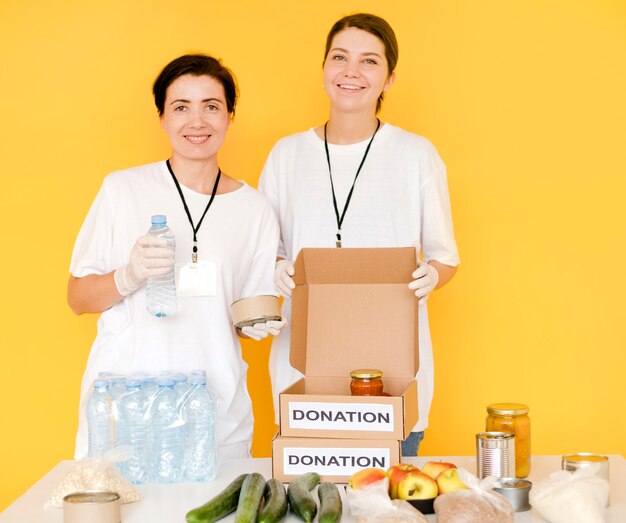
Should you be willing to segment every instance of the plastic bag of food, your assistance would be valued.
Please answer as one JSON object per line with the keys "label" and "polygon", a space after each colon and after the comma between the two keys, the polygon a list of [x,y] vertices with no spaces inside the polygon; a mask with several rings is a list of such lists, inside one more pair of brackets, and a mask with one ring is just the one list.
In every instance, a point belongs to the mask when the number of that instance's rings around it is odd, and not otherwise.
{"label": "plastic bag of food", "polygon": [[500,494],[492,490],[498,480],[493,476],[489,476],[481,480],[463,468],[459,468],[459,478],[469,489],[459,490],[440,495],[435,499],[434,507],[438,523],[514,523],[514,509],[508,500]]}
{"label": "plastic bag of food", "polygon": [[111,491],[119,494],[121,503],[128,503],[140,500],[141,496],[135,488],[125,479],[121,475],[116,468],[115,463],[125,461],[131,457],[132,449],[126,446],[122,446],[112,449],[102,456],[87,458],[75,461],[69,470],[43,506],[47,508],[63,508],[63,497],[69,494],[82,491]]}
{"label": "plastic bag of food", "polygon": [[424,515],[407,502],[403,500],[391,500],[388,493],[388,478],[381,481],[376,482],[359,489],[346,488],[346,501],[351,514],[357,519],[357,523],[427,523],[428,521]]}
{"label": "plastic bag of food", "polygon": [[600,464],[573,471],[556,471],[542,481],[535,483],[530,493],[530,505],[539,512],[543,518],[552,523],[605,523],[605,508],[607,504],[609,493],[609,484],[607,480],[597,474]]}

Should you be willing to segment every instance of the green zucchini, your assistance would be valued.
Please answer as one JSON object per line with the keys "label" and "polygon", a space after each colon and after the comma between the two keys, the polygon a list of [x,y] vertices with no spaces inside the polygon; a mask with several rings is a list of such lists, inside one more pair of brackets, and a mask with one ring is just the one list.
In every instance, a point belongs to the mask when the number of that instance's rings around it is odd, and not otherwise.
{"label": "green zucchini", "polygon": [[248,474],[242,474],[230,483],[225,489],[212,499],[205,504],[188,512],[186,516],[187,523],[212,523],[222,518],[236,510],[242,485]]}
{"label": "green zucchini", "polygon": [[313,521],[317,512],[317,504],[309,492],[319,484],[320,478],[318,474],[314,472],[310,472],[302,475],[298,476],[290,482],[288,489],[288,495],[291,508],[296,515],[307,523]]}
{"label": "green zucchini", "polygon": [[235,518],[235,523],[256,523],[257,515],[259,507],[265,488],[265,478],[259,473],[253,473],[244,479],[241,490]]}
{"label": "green zucchini", "polygon": [[336,523],[341,520],[342,510],[342,501],[338,490],[335,484],[328,482],[324,482],[319,485],[318,490],[318,494],[320,501],[320,508],[318,518],[319,523]]}
{"label": "green zucchini", "polygon": [[266,484],[264,497],[265,501],[263,506],[260,510],[257,517],[257,523],[277,523],[283,520],[287,512],[288,508],[287,497],[284,485],[279,479],[269,479]]}

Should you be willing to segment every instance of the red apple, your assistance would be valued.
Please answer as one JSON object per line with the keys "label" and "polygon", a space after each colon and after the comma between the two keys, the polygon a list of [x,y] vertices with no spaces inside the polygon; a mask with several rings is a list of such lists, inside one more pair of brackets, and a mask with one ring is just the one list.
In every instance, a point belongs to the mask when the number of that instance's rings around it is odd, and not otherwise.
{"label": "red apple", "polygon": [[376,468],[367,468],[358,471],[352,475],[349,481],[350,487],[354,489],[359,489],[363,488],[368,485],[382,480],[388,477],[384,470]]}
{"label": "red apple", "polygon": [[439,494],[443,494],[454,491],[468,488],[460,479],[458,473],[458,468],[449,468],[442,472],[437,476],[436,480],[439,490]]}
{"label": "red apple", "polygon": [[403,477],[410,471],[419,469],[415,466],[407,463],[398,463],[393,465],[388,469],[387,474],[389,478],[389,491],[391,499],[398,499],[398,486]]}
{"label": "red apple", "polygon": [[429,461],[422,467],[422,471],[430,476],[431,478],[436,479],[438,475],[444,471],[452,468],[456,468],[456,465],[447,462],[437,461]]}
{"label": "red apple", "polygon": [[432,499],[436,497],[438,493],[438,487],[436,481],[428,475],[419,470],[413,470],[415,471],[410,471],[403,477],[398,486],[398,495],[399,499],[407,500],[414,499]]}

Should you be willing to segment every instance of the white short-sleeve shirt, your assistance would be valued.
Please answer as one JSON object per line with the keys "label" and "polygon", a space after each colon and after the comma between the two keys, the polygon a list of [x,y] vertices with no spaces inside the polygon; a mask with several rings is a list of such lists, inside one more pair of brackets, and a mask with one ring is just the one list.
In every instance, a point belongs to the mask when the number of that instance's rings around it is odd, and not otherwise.
{"label": "white short-sleeve shirt", "polygon": [[[92,346],[82,384],[79,425],[75,455],[79,458],[86,455],[86,433],[85,400],[91,384],[100,371],[128,374],[143,372],[206,370],[208,385],[217,396],[217,439],[221,456],[249,456],[253,427],[253,416],[246,384],[247,365],[242,358],[239,340],[232,325],[231,304],[238,299],[249,296],[275,293],[272,275],[279,234],[276,218],[266,199],[245,183],[238,190],[216,196],[197,234],[199,259],[213,262],[217,268],[217,296],[179,297],[176,315],[166,318],[156,318],[147,313],[145,286],[100,315],[97,336]],[[135,241],[149,230],[151,215],[165,214],[176,239],[176,265],[190,261],[193,241],[192,230],[180,198],[164,161],[116,172],[107,176],[82,226],[74,248],[70,269],[73,276],[82,277],[91,274],[106,274],[127,263]],[[210,197],[181,186],[195,225],[200,219]]]}
{"label": "white short-sleeve shirt", "polygon": [[[385,123],[376,134],[358,179],[342,225],[342,246],[347,247],[406,247],[420,243],[425,261],[436,260],[451,267],[459,264],[459,258],[453,230],[445,166],[433,145],[426,139]],[[312,129],[281,139],[273,148],[264,167],[258,188],[269,200],[279,220],[281,233],[278,257],[294,260],[302,247],[335,247],[337,225],[323,140]],[[420,367],[417,373],[419,420],[414,430],[422,430],[427,427],[434,386],[434,368],[426,305],[419,307],[419,345]],[[329,145],[334,187],[340,216],[369,140],[349,145]],[[278,393],[302,376],[289,365],[289,332],[285,331],[273,341],[270,363],[275,411],[278,415]],[[290,299],[285,299],[282,312],[290,319]]]}

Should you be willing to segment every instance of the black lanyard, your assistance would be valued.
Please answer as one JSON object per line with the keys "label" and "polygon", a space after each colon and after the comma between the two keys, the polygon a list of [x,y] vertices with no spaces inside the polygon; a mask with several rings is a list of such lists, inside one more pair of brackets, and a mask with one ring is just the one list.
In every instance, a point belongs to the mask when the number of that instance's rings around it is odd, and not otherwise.
{"label": "black lanyard", "polygon": [[218,172],[214,186],[211,195],[210,199],[199,221],[197,226],[194,226],[190,211],[188,207],[179,183],[175,175],[168,159],[166,162],[167,167],[173,179],[181,199],[193,232],[193,241],[194,243],[192,251],[192,262],[197,263],[197,233],[199,230],[203,220],[213,201],[217,190],[221,175],[221,170],[218,166]]}
{"label": "black lanyard", "polygon": [[355,176],[352,186],[347,197],[345,205],[342,213],[340,217],[337,203],[332,176],[332,172],[329,152],[326,131],[328,122],[325,123],[324,128],[324,143],[330,178],[333,201],[337,224],[336,245],[337,249],[342,247],[341,240],[341,227],[347,211],[355,186],[356,181],[367,157],[374,138],[380,126],[380,121],[377,117],[377,126],[368,144]]}

